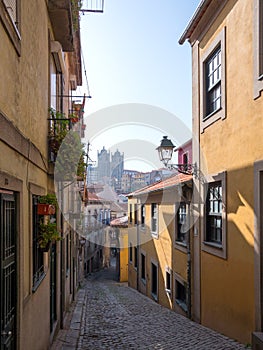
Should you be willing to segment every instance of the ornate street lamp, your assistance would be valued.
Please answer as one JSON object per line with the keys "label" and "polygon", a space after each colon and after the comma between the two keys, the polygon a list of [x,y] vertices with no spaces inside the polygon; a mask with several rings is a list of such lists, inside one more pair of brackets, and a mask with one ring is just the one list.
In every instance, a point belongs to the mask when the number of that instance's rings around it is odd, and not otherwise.
{"label": "ornate street lamp", "polygon": [[163,138],[159,147],[157,147],[158,152],[160,160],[164,165],[167,168],[171,170],[177,170],[178,172],[190,175],[194,175],[196,178],[198,173],[197,167],[197,164],[187,164],[189,163],[181,164],[172,164],[168,163],[170,162],[172,158],[172,154],[175,147],[171,140],[166,136],[163,136]]}

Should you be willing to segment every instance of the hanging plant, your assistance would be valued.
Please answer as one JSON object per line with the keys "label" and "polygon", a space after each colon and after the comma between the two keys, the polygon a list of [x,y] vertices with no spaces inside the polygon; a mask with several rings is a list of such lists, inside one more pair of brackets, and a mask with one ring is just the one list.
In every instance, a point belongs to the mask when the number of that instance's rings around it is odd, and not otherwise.
{"label": "hanging plant", "polygon": [[82,1],[80,0],[71,0],[71,4],[72,16],[73,27],[74,31],[78,31],[79,29],[79,13],[81,9],[82,5]]}
{"label": "hanging plant", "polygon": [[44,250],[48,250],[50,246],[50,244],[60,240],[62,239],[57,229],[56,223],[52,223],[48,222],[47,224],[41,223],[40,222],[39,229],[39,234],[38,243],[40,248]]}
{"label": "hanging plant", "polygon": [[61,112],[57,111],[50,107],[49,111],[50,115],[49,122],[49,142],[50,160],[55,162],[57,154],[60,147],[69,130],[69,120],[71,119],[66,118],[65,114]]}

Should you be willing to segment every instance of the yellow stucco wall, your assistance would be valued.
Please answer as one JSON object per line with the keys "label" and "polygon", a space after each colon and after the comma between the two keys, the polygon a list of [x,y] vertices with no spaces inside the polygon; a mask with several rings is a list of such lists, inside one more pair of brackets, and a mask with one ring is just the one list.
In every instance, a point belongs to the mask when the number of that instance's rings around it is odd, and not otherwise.
{"label": "yellow stucco wall", "polygon": [[120,282],[127,282],[128,280],[128,229],[126,228],[121,228],[120,231],[120,278],[119,276]]}
{"label": "yellow stucco wall", "polygon": [[[140,243],[140,254],[143,253],[146,258],[146,278],[143,282],[140,277],[140,270],[134,268],[134,263],[129,263],[129,285],[134,288],[137,288],[137,273],[139,270],[138,288],[141,292],[151,298],[153,298],[151,291],[151,265],[153,261],[158,267],[158,292],[157,301],[162,305],[169,308],[173,308],[172,298],[165,290],[166,269],[172,270],[172,249],[173,251],[172,238],[173,232],[171,229],[174,221],[174,205],[161,203],[162,194],[156,195],[148,201],[150,202],[145,204],[145,229],[141,229],[140,226],[129,225],[129,243],[134,236],[137,231]],[[159,203],[158,225],[159,229],[158,238],[154,238],[151,234],[150,225],[151,219],[151,202]],[[129,204],[133,204],[137,201],[134,199],[129,199]]]}
{"label": "yellow stucco wall", "polygon": [[251,333],[254,329],[254,259],[253,236],[254,230],[253,165],[255,161],[262,158],[263,150],[262,127],[262,120],[263,104],[262,99],[253,100],[253,42],[252,38],[253,28],[253,1],[231,1],[224,11],[216,20],[199,45],[200,51],[200,62],[203,54],[220,31],[226,26],[226,119],[217,121],[205,129],[204,133],[200,134],[200,143],[206,164],[200,164],[203,169],[207,168],[207,174],[214,174],[227,170],[226,184],[227,188],[226,208],[227,222],[227,259],[222,259],[202,251],[201,256],[201,319],[202,323],[244,343],[251,343]]}
{"label": "yellow stucco wall", "polygon": [[[45,277],[34,293],[32,289],[33,279],[32,254],[32,225],[31,194],[37,194],[30,188],[31,184],[45,193],[53,191],[53,181],[47,176],[48,164],[48,149],[47,136],[48,132],[49,82],[49,60],[50,56],[49,35],[52,41],[53,36],[48,17],[46,1],[25,2],[21,1],[21,57],[18,56],[2,24],[0,26],[0,40],[3,48],[1,56],[0,73],[1,77],[0,84],[0,113],[6,117],[12,124],[13,129],[19,130],[25,140],[30,140],[31,144],[30,148],[24,149],[22,144],[15,149],[0,141],[0,172],[22,181],[22,188],[19,199],[18,262],[18,278],[17,327],[19,336],[17,342],[17,349],[39,350],[48,349],[50,341],[50,285],[49,254],[44,252]],[[18,152],[24,151],[26,156],[32,159],[37,153],[40,166],[34,164]],[[57,300],[59,302],[60,284],[57,276]],[[57,248],[57,269],[59,270],[60,263],[59,258],[59,252]],[[57,301],[57,318],[60,316]],[[1,136],[6,131],[1,128]],[[10,140],[12,144],[12,135],[10,135]],[[65,75],[66,85],[68,80]],[[33,145],[37,147],[33,151]]]}

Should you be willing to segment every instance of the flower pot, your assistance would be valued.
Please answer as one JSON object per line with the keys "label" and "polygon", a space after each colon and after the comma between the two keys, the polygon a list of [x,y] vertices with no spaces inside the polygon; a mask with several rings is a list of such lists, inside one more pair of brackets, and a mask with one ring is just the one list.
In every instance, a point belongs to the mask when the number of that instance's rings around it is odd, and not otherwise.
{"label": "flower pot", "polygon": [[56,209],[54,205],[48,204],[44,204],[38,203],[37,208],[37,214],[40,215],[54,215],[56,211]]}
{"label": "flower pot", "polygon": [[72,117],[74,118],[70,118],[71,122],[73,123],[77,123],[79,120],[79,118],[77,117]]}

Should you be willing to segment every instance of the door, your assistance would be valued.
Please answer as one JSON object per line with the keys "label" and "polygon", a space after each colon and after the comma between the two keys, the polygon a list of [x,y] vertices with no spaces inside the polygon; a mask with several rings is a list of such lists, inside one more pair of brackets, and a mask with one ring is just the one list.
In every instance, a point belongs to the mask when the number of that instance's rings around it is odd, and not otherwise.
{"label": "door", "polygon": [[17,297],[16,293],[17,289],[16,276],[16,241],[17,229],[16,206],[15,195],[11,192],[6,192],[4,193],[0,191],[0,234],[1,238],[0,259],[0,286],[1,290],[0,301],[1,325],[1,350],[12,350],[16,348],[16,336],[15,332],[16,326],[16,303]]}

